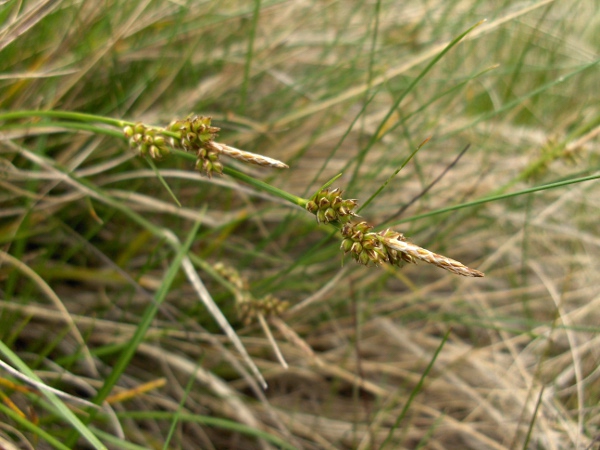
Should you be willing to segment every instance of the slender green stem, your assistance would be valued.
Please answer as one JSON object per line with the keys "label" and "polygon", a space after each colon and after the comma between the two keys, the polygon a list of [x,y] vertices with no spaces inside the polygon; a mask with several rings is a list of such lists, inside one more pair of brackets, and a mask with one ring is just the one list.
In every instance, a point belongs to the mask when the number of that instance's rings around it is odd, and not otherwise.
{"label": "slender green stem", "polygon": [[463,131],[473,129],[479,123],[501,115],[505,112],[513,110],[518,105],[522,104],[526,101],[544,92],[589,69],[592,68],[600,63],[600,57],[590,63],[582,66],[572,72],[565,75],[562,75],[551,81],[535,89],[533,89],[525,94],[494,109],[486,113],[480,115],[474,120],[454,129],[445,135],[445,137],[450,137],[462,133]]}
{"label": "slender green stem", "polygon": [[[266,192],[290,202],[291,203],[298,206],[305,207],[308,200],[294,195],[270,185],[267,183],[257,179],[231,168],[225,166],[223,169],[223,173],[228,175],[236,179],[244,182],[254,187],[259,190]],[[195,155],[179,150],[173,150],[173,153],[180,157],[190,160],[195,160],[197,159]]]}
{"label": "slender green stem", "polygon": [[398,429],[402,421],[408,412],[412,403],[419,392],[422,390],[424,382],[432,368],[447,340],[452,330],[453,329],[448,329],[437,348],[429,363],[423,372],[416,386],[414,387],[405,403],[401,412],[398,416],[393,426],[391,427],[387,437],[380,447],[382,449],[386,447],[391,440],[394,430]]}
{"label": "slender green stem", "polygon": [[485,21],[480,21],[466,30],[454,39],[428,64],[402,93],[396,100],[389,110],[385,117],[381,120],[377,129],[369,141],[365,148],[361,151],[357,157],[357,161],[354,172],[350,181],[349,185],[352,186],[357,177],[363,160],[370,149],[376,142],[384,137],[387,131],[383,129],[387,126],[390,119],[406,96],[410,93],[423,78],[441,59],[444,55],[464,38],[468,34]]}
{"label": "slender green stem", "polygon": [[[200,424],[232,431],[262,439],[275,445],[280,448],[290,450],[295,450],[298,448],[280,438],[265,431],[242,424],[241,423],[217,417],[188,414],[180,414],[178,419],[182,422],[187,422]],[[129,412],[118,413],[118,417],[139,420],[172,420],[174,413],[167,411],[133,411]]]}
{"label": "slender green stem", "polygon": [[595,174],[589,176],[565,180],[534,187],[510,193],[486,197],[477,200],[443,208],[418,215],[411,216],[411,217],[394,222],[394,225],[409,222],[441,214],[452,211],[480,205],[486,203],[523,195],[529,194],[540,191],[566,186],[572,184],[599,179],[600,179],[600,174]]}
{"label": "slender green stem", "polygon": [[311,196],[311,200],[314,200],[318,194],[318,193],[332,185],[333,183],[343,175],[343,173],[339,173],[333,177],[324,184]]}
{"label": "slender green stem", "polygon": [[[134,334],[123,351],[94,399],[95,404],[101,405],[114,387],[129,364],[134,354],[144,338],[154,319],[158,311],[160,306],[166,297],[176,276],[179,271],[183,258],[187,253],[196,236],[198,230],[202,222],[198,220],[193,226],[185,243],[181,245],[166,274],[155,296],[154,301],[149,304],[144,313],[139,325],[138,325]],[[71,446],[75,443],[77,436],[75,431],[66,442]],[[97,411],[91,411],[85,422],[89,423],[95,418]]]}
{"label": "slender green stem", "polygon": [[[135,122],[128,121],[97,115],[69,111],[51,110],[46,111],[42,110],[21,110],[23,111],[5,112],[0,112],[0,121],[6,121],[27,118],[38,117],[42,117],[54,119],[69,120],[74,122],[68,122],[60,121],[55,124],[65,128],[82,130],[111,135],[115,137],[122,137],[122,129],[126,126],[135,126]],[[162,135],[177,138],[181,137],[179,133],[169,131],[159,127]],[[119,131],[91,125],[88,123],[95,123],[118,127]],[[47,127],[48,123],[43,123],[33,122],[26,125],[31,128],[38,127]],[[2,128],[5,129],[10,126],[6,125]],[[150,128],[154,127],[146,125]]]}
{"label": "slender green stem", "polygon": [[57,119],[66,119],[84,122],[92,122],[115,126],[121,128],[127,125],[133,125],[134,123],[102,116],[90,114],[69,111],[51,110],[22,110],[24,111],[4,112],[0,112],[0,120],[10,120],[35,117],[45,117]]}
{"label": "slender green stem", "polygon": [[256,188],[288,201],[299,206],[304,207],[308,201],[308,200],[301,198],[252,177],[229,167],[224,167],[222,172],[232,177],[249,184]]}
{"label": "slender green stem", "polygon": [[44,440],[55,448],[62,450],[69,450],[69,447],[63,444],[57,439],[33,423],[6,406],[0,402],[0,412],[10,418],[21,427]]}
{"label": "slender green stem", "polygon": [[250,76],[252,63],[254,52],[254,47],[256,32],[258,25],[258,20],[260,16],[261,4],[261,0],[255,0],[255,4],[250,31],[246,56],[246,60],[244,68],[244,76],[241,88],[241,96],[240,114],[245,114],[246,104],[247,106],[248,88],[250,81]]}
{"label": "slender green stem", "polygon": [[[41,129],[43,134],[50,134],[60,129],[82,131],[89,132],[95,134],[111,136],[111,137],[123,139],[123,133],[122,129],[118,129],[110,128],[96,124],[82,122],[60,121],[52,122],[41,121],[24,124],[15,124],[5,125],[0,128],[3,130],[30,130]],[[49,127],[54,127],[50,132],[48,129]]]}
{"label": "slender green stem", "polygon": [[[41,393],[45,396],[58,412],[59,415],[73,427],[74,433],[83,435],[88,442],[96,449],[106,449],[106,446],[100,442],[96,436],[85,426],[84,420],[80,420],[65,404],[65,403],[52,392],[44,389]],[[0,352],[6,360],[10,361],[19,371],[35,381],[42,383],[42,380],[0,339]],[[67,445],[67,448],[74,448],[71,446]]]}
{"label": "slender green stem", "polygon": [[398,169],[396,169],[392,175],[367,199],[367,201],[356,211],[359,212],[371,203],[373,199],[377,197],[379,194],[389,183],[408,163],[416,154],[422,147],[423,145],[429,141],[429,137],[417,147],[409,156]]}

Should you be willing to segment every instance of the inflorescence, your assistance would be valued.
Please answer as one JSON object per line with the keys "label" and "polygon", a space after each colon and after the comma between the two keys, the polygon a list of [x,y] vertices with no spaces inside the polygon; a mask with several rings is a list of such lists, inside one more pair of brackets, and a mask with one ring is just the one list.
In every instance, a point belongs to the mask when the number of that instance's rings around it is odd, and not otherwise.
{"label": "inflorescence", "polygon": [[356,199],[343,199],[341,195],[343,192],[338,188],[331,190],[325,189],[318,192],[305,206],[308,211],[316,215],[318,223],[327,223],[336,221],[343,224],[351,220],[352,217],[359,217],[352,211],[358,204]]}
{"label": "inflorescence", "polygon": [[[350,254],[355,261],[366,266],[387,263],[394,266],[400,266],[404,263],[416,263],[420,260],[435,265],[458,275],[473,277],[484,277],[483,273],[468,267],[457,261],[430,251],[408,242],[403,234],[389,229],[378,232],[373,232],[373,226],[364,221],[355,221],[358,216],[354,211],[358,205],[357,199],[344,199],[340,188],[330,189],[326,188],[319,191],[305,204],[305,209],[315,215],[319,224],[333,223],[340,227],[342,236],[341,250]],[[125,126],[123,130],[131,148],[136,149],[139,155],[159,160],[170,154],[172,148],[181,149],[196,155],[196,169],[211,177],[213,173],[221,175],[223,171],[223,165],[220,161],[220,154],[242,161],[267,167],[288,168],[286,164],[274,159],[234,148],[214,141],[220,129],[211,125],[211,118],[197,115],[190,115],[186,119],[174,121],[165,128],[150,127],[141,123]],[[214,267],[217,272],[231,283],[236,299],[236,306],[239,318],[246,325],[253,321],[274,316],[278,316],[288,309],[290,303],[269,295],[256,299],[249,290],[248,282],[233,268],[218,264]]]}
{"label": "inflorescence", "polygon": [[352,210],[358,205],[356,200],[344,200],[341,196],[342,192],[338,189],[331,190],[325,189],[317,193],[306,205],[306,209],[316,215],[318,223],[336,222],[341,225],[341,231],[343,238],[341,248],[345,253],[349,253],[356,262],[367,266],[371,264],[378,265],[385,263],[401,267],[402,263],[415,263],[419,260],[435,265],[458,275],[473,277],[483,277],[484,273],[468,267],[457,261],[430,251],[409,242],[403,234],[389,229],[379,232],[372,231],[373,226],[364,221],[358,222],[352,222],[352,217],[359,217]]}
{"label": "inflorescence", "polygon": [[[471,277],[484,277],[483,273],[468,267],[457,261],[435,253],[411,243],[402,234],[389,229],[379,232],[372,231],[373,227],[365,221],[353,222],[357,215],[354,211],[358,204],[357,199],[344,199],[340,188],[330,190],[323,189],[318,192],[306,203],[305,208],[316,216],[318,224],[335,223],[340,226],[343,237],[341,248],[345,253],[349,253],[358,263],[366,265],[379,265],[383,263],[399,266],[403,263],[415,263],[420,260],[432,264],[456,274]],[[271,158],[234,148],[214,141],[220,128],[211,125],[211,118],[197,115],[189,115],[186,119],[173,121],[167,128],[157,128],[138,123],[124,128],[124,133],[131,147],[136,149],[140,155],[157,159],[161,159],[170,153],[170,147],[182,149],[196,154],[196,169],[205,173],[210,177],[214,173],[223,174],[223,165],[219,159],[221,154],[242,161],[267,167],[288,168],[286,164]],[[244,316],[251,317],[256,315],[256,311],[263,311],[267,314],[279,312],[278,302],[273,299],[266,298],[262,300],[239,301],[239,307]]]}
{"label": "inflorescence", "polygon": [[180,149],[196,154],[197,159],[195,165],[196,169],[203,172],[210,177],[213,173],[222,174],[223,166],[218,157],[222,154],[241,161],[266,167],[279,168],[288,168],[288,166],[280,161],[225,145],[215,141],[220,128],[211,125],[211,118],[197,115],[191,115],[183,120],[176,120],[165,128],[150,127],[140,123],[124,127],[124,133],[129,142],[130,147],[136,149],[139,155],[146,156],[159,160],[170,153],[169,147]]}
{"label": "inflorescence", "polygon": [[235,289],[236,307],[238,316],[245,326],[258,318],[259,314],[267,318],[274,316],[279,316],[289,308],[289,302],[281,300],[269,294],[261,298],[255,298],[249,290],[248,281],[240,275],[238,271],[231,266],[227,266],[222,263],[218,263],[213,267],[218,273],[232,284]]}

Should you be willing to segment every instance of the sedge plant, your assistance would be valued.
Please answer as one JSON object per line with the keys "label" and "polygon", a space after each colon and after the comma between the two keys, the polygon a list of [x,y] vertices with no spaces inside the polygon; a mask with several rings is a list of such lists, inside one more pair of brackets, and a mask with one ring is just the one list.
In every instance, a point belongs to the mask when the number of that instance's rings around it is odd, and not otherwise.
{"label": "sedge plant", "polygon": [[[93,448],[120,448],[177,447],[178,441],[223,449],[227,438],[281,448],[451,448],[459,441],[469,448],[576,448],[589,446],[597,432],[597,388],[594,375],[597,293],[593,257],[597,239],[594,224],[598,123],[597,88],[593,1],[568,4],[543,0],[498,6],[482,2],[260,2],[117,2],[93,9],[66,2],[8,2],[3,12],[1,124],[2,131],[0,253],[2,358],[23,376],[2,385],[4,422],[56,448],[75,448],[84,438]],[[448,160],[448,149],[471,141],[471,151],[441,184],[426,185]],[[410,159],[404,153],[431,132],[435,148]],[[71,381],[97,406],[76,404],[58,390],[69,391]],[[34,404],[31,413],[8,400],[21,395]],[[420,267],[397,268],[423,261],[447,272]],[[111,404],[128,401],[115,416]],[[460,259],[473,268],[423,247]],[[133,151],[123,152],[123,137]]]}

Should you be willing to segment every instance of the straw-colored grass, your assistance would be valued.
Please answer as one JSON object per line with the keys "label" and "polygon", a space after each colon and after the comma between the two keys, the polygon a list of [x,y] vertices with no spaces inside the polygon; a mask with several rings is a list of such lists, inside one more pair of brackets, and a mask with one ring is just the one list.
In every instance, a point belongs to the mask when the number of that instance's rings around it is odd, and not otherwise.
{"label": "straw-colored grass", "polygon": [[[600,441],[600,227],[599,15],[595,0],[502,2],[467,0],[437,1],[308,1],[78,2],[6,1],[0,8],[0,246],[0,448],[65,448],[528,449],[593,449]],[[178,134],[190,112],[211,118],[219,137]],[[345,194],[333,213],[327,205],[305,208],[320,189]],[[345,256],[341,225],[363,221],[375,226],[369,238],[349,233]],[[392,265],[417,259],[485,277],[463,278],[425,263]],[[376,245],[377,266],[354,263],[366,246]],[[251,162],[281,162],[280,169],[247,165]],[[158,136],[173,119],[182,122]]]}

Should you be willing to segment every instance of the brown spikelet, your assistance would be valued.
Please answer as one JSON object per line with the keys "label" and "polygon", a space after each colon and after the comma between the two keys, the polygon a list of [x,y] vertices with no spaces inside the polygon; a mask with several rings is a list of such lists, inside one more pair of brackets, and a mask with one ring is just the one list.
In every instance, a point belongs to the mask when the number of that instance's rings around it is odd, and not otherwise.
{"label": "brown spikelet", "polygon": [[393,238],[383,238],[386,247],[410,256],[410,257],[427,262],[441,268],[449,271],[458,275],[470,277],[483,277],[484,273],[470,268],[459,262],[450,258],[435,253],[406,241]]}
{"label": "brown spikelet", "polygon": [[290,167],[282,162],[272,158],[242,150],[220,143],[214,142],[210,142],[210,146],[218,152],[235,159],[245,162],[265,167],[278,168],[285,169]]}

